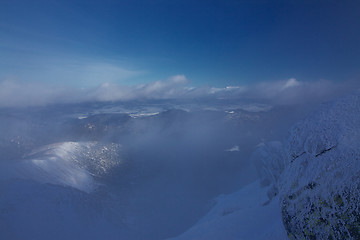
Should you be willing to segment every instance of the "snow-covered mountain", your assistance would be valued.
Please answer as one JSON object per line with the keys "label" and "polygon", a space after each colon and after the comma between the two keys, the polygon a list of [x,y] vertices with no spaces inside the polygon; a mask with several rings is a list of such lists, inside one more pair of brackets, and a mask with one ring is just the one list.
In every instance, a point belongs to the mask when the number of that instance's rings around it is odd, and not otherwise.
{"label": "snow-covered mountain", "polygon": [[0,178],[5,179],[17,178],[33,180],[40,183],[48,183],[58,185],[71,187],[88,193],[94,191],[98,185],[96,179],[109,172],[113,168],[120,164],[122,160],[119,153],[121,146],[113,143],[103,144],[96,142],[63,142],[44,146],[29,153],[23,159],[15,161],[5,161],[1,162]]}
{"label": "snow-covered mountain", "polygon": [[283,142],[271,142],[259,145],[252,158],[257,168],[260,180],[245,187],[235,193],[218,197],[215,206],[200,221],[187,231],[175,239],[323,239],[359,239],[360,235],[359,222],[359,176],[360,168],[359,162],[360,156],[360,94],[353,94],[322,105],[319,109],[303,120],[293,126],[287,140]]}
{"label": "snow-covered mountain", "polygon": [[359,182],[360,164],[360,94],[353,94],[332,102],[325,104],[315,113],[293,127],[290,136],[286,150],[287,164],[279,182],[282,216],[285,227],[291,239],[298,239],[303,237],[307,239],[360,239],[360,212],[359,207],[360,199]]}
{"label": "snow-covered mountain", "polygon": [[221,195],[215,199],[215,204],[209,212],[196,224],[184,233],[179,236],[171,239],[176,240],[187,240],[204,239],[211,240],[226,239],[230,240],[245,239],[267,240],[271,239],[275,240],[286,240],[287,236],[281,220],[281,213],[277,197],[270,202],[267,196],[267,188],[262,188],[259,182],[257,181],[234,193],[227,195]]}
{"label": "snow-covered mountain", "polygon": [[336,239],[340,236],[356,237],[357,209],[357,187],[359,131],[359,95],[355,94],[323,106],[301,122],[295,124],[287,140],[278,141],[285,138],[287,129],[314,107],[279,106],[258,108],[231,105],[197,106],[189,104],[174,105],[156,102],[152,104],[136,103],[125,105],[118,103],[70,105],[23,109],[3,109],[0,115],[0,147],[2,154],[0,158],[0,239],[194,239],[286,239],[288,235],[296,240],[300,236],[307,238],[325,236],[319,229],[327,229],[326,235]]}
{"label": "snow-covered mountain", "polygon": [[[0,148],[4,154],[0,157],[1,207],[1,238],[9,239],[66,239],[73,234],[79,239],[98,239],[103,235],[108,239],[118,239],[118,235],[126,239],[164,239],[180,234],[197,222],[210,209],[212,199],[223,193],[229,193],[252,181],[255,176],[247,157],[251,152],[251,146],[255,146],[262,138],[272,134],[267,132],[260,136],[258,126],[265,121],[266,112],[249,112],[239,109],[230,109],[218,106],[212,109],[178,107],[166,105],[128,107],[110,103],[99,104],[55,106],[24,109],[5,109],[0,117],[0,127],[3,133],[0,137]],[[225,151],[237,145],[239,151]],[[44,226],[43,232],[39,232],[35,225]],[[246,140],[237,134],[242,132],[247,136]]]}

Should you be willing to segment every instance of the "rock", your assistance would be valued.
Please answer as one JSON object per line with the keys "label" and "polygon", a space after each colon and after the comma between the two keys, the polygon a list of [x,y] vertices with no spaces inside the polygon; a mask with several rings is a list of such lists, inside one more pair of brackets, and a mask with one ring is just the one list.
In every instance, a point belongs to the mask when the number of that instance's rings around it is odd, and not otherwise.
{"label": "rock", "polygon": [[354,94],[324,105],[321,110],[296,125],[292,130],[286,152],[286,166],[279,180],[278,184],[283,223],[290,239],[360,239],[360,145],[360,94]]}

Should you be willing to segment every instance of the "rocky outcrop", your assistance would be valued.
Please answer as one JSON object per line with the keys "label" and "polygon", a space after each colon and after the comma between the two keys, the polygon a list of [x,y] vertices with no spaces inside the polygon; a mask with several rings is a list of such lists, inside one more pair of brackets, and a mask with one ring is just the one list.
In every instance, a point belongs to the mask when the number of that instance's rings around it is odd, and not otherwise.
{"label": "rocky outcrop", "polygon": [[355,94],[325,105],[316,113],[293,127],[286,149],[285,159],[286,165],[276,186],[279,190],[282,215],[284,225],[290,239],[360,239],[360,106],[360,94]]}

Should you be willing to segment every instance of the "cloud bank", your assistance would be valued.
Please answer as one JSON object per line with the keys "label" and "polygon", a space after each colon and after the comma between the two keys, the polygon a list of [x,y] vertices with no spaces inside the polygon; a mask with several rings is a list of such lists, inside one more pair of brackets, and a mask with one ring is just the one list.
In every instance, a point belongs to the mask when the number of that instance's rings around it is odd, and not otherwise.
{"label": "cloud bank", "polygon": [[169,99],[186,100],[193,99],[224,99],[255,102],[263,102],[283,105],[304,103],[312,101],[324,101],[344,94],[348,92],[356,90],[360,88],[360,84],[353,82],[335,82],[323,80],[308,82],[299,81],[294,78],[282,81],[264,82],[257,84],[245,86],[229,86],[222,88],[208,87],[210,86],[191,87],[190,82],[184,75],[177,75],[164,80],[131,86],[126,86],[108,82],[104,83],[97,87],[86,89],[78,89],[67,87],[55,87],[49,84],[31,83],[25,83],[7,80],[0,82],[0,107],[18,107],[37,106],[61,103],[72,103],[101,101],[123,101],[160,99],[164,100]]}

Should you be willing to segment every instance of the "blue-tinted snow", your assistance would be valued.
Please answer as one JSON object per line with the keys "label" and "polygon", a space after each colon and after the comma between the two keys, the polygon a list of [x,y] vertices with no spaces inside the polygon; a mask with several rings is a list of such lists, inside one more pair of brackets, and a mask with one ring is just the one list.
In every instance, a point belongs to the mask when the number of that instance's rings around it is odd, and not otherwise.
{"label": "blue-tinted snow", "polygon": [[[276,201],[266,203],[268,188],[261,188],[254,184],[247,188],[242,188],[258,178],[251,156],[259,144],[284,137],[292,124],[311,110],[313,106],[265,106],[257,104],[236,104],[232,102],[203,103],[157,101],[147,102],[66,104],[22,109],[2,109],[0,116],[0,149],[3,153],[0,157],[0,183],[1,187],[0,202],[0,239],[165,239],[178,236],[186,240],[186,236],[207,235],[210,227],[214,236],[243,237],[253,234],[251,239],[281,239],[283,232]],[[258,228],[263,230],[261,235]]]}

